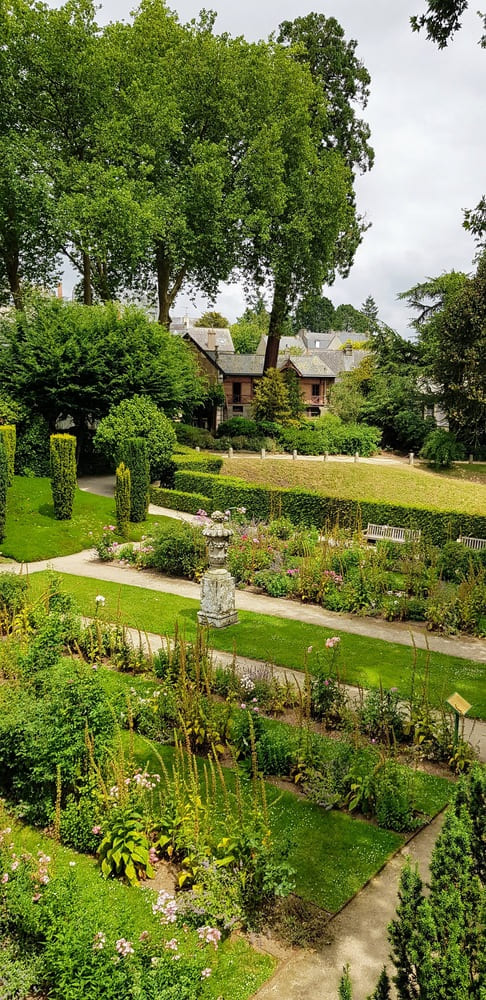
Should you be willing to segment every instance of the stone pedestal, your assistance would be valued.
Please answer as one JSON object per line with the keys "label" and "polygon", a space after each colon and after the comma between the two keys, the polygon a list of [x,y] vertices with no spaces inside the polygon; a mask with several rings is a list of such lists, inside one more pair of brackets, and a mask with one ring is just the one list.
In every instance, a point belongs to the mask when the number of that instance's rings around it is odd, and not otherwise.
{"label": "stone pedestal", "polygon": [[219,511],[212,513],[211,523],[203,532],[208,544],[209,568],[202,578],[201,585],[201,605],[198,614],[198,622],[202,625],[221,628],[238,623],[238,617],[235,607],[235,582],[225,565],[228,545],[233,532],[225,523],[226,515]]}
{"label": "stone pedestal", "polygon": [[228,570],[211,568],[205,573],[201,582],[201,605],[197,617],[200,625],[221,628],[238,623],[238,615],[235,606],[235,582]]}

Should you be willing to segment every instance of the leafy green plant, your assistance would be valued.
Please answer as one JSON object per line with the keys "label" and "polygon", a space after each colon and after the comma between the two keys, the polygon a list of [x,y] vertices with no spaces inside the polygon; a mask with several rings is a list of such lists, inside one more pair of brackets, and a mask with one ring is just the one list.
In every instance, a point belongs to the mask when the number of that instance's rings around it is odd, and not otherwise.
{"label": "leafy green plant", "polygon": [[429,464],[435,467],[449,468],[454,461],[464,458],[464,448],[457,440],[455,436],[451,431],[447,431],[442,428],[437,428],[428,435],[420,452],[420,456],[428,460]]}
{"label": "leafy green plant", "polygon": [[176,522],[172,525],[159,529],[148,541],[151,551],[141,554],[141,561],[143,565],[157,570],[171,576],[182,576],[191,579],[197,578],[204,570],[207,564],[207,552],[205,540],[199,527],[183,522]]}
{"label": "leafy green plant", "polygon": [[150,845],[144,829],[144,817],[130,806],[111,810],[108,821],[108,827],[98,848],[98,855],[102,873],[105,878],[113,877],[124,878],[132,885],[136,885],[141,878],[153,878],[154,874],[149,855]]}
{"label": "leafy green plant", "polygon": [[57,520],[71,520],[73,506],[76,487],[76,438],[68,434],[53,434],[50,438],[51,484],[55,516]]}

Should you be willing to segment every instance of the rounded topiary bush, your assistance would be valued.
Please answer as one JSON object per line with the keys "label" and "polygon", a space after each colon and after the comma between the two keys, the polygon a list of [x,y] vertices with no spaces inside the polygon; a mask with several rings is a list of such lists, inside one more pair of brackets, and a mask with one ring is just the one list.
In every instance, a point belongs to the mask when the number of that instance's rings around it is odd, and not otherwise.
{"label": "rounded topiary bush", "polygon": [[76,487],[76,438],[69,434],[53,434],[50,439],[51,484],[55,518],[59,520],[71,520],[73,506]]}
{"label": "rounded topiary bush", "polygon": [[165,481],[172,466],[171,457],[177,442],[173,424],[149,397],[135,395],[130,399],[123,400],[117,405],[111,408],[107,416],[100,421],[94,439],[94,448],[103,454],[113,469],[124,459],[124,443],[127,438],[143,438],[146,444],[151,480],[159,479]]}

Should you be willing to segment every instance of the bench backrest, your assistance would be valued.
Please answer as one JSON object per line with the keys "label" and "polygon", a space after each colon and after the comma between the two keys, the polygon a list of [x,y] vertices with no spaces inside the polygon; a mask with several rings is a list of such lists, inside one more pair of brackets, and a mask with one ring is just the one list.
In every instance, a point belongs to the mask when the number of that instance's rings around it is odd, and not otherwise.
{"label": "bench backrest", "polygon": [[415,530],[394,526],[373,524],[369,523],[365,532],[367,539],[378,540],[384,539],[401,542],[406,541],[419,541],[421,533],[420,530]]}
{"label": "bench backrest", "polygon": [[472,537],[470,536],[460,536],[457,541],[462,544],[466,547],[470,549],[477,550],[481,550],[486,549],[486,539]]}

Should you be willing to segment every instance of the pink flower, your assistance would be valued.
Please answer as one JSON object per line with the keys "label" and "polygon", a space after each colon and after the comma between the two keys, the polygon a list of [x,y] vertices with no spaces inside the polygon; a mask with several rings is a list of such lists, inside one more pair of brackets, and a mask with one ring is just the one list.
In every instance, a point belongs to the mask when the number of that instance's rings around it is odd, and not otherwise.
{"label": "pink flower", "polygon": [[244,710],[245,708],[246,710],[246,703],[242,702],[240,705],[240,708]]}
{"label": "pink flower", "polygon": [[205,967],[201,972],[201,980],[203,980],[210,977],[211,973],[212,973],[212,969],[208,967]]}
{"label": "pink flower", "polygon": [[115,946],[116,950],[120,956],[125,957],[130,954],[133,954],[134,952],[131,942],[123,938],[121,938],[116,941]]}
{"label": "pink flower", "polygon": [[101,826],[97,825],[93,826],[93,827],[91,832],[95,835],[100,835],[102,831],[102,830]]}
{"label": "pink flower", "polygon": [[139,940],[140,942],[144,942],[148,940],[150,935],[148,931],[144,931],[140,933]]}
{"label": "pink flower", "polygon": [[326,648],[331,648],[331,649],[338,645],[340,642],[340,637],[335,636],[327,639],[325,643]]}
{"label": "pink flower", "polygon": [[149,853],[149,860],[151,865],[153,865],[157,864],[159,859],[156,851],[154,848],[150,848]]}
{"label": "pink flower", "polygon": [[41,899],[41,894],[38,892],[34,894],[34,895],[32,898],[32,902],[36,903],[37,902]]}
{"label": "pink flower", "polygon": [[4,873],[1,878],[0,882],[2,883],[0,884],[5,884],[9,881],[9,877],[8,873]]}
{"label": "pink flower", "polygon": [[93,944],[92,946],[93,950],[103,950],[104,946],[106,942],[106,937],[104,933],[100,931],[95,933],[93,940]]}
{"label": "pink flower", "polygon": [[172,939],[166,942],[164,947],[168,950],[177,951],[178,949],[178,943],[177,939],[173,938]]}
{"label": "pink flower", "polygon": [[221,930],[205,925],[197,929],[198,936],[202,942],[214,945],[215,949],[217,949],[221,936]]}

